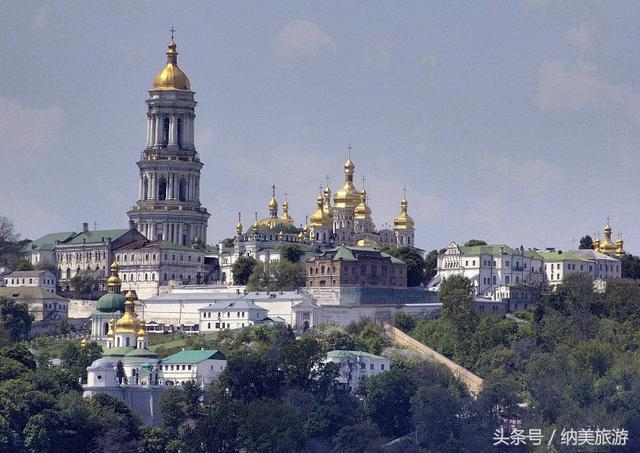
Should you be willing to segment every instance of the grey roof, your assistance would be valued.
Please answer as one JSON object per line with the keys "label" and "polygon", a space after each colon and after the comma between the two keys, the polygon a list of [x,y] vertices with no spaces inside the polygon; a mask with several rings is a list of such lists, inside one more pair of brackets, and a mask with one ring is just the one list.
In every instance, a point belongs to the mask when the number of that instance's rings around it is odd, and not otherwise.
{"label": "grey roof", "polygon": [[0,297],[11,298],[17,300],[49,299],[51,299],[68,302],[68,300],[46,290],[41,287],[33,286],[21,286],[19,287],[6,287],[0,288]]}
{"label": "grey roof", "polygon": [[176,292],[154,296],[145,301],[151,301],[155,303],[164,301],[168,302],[185,301],[201,301],[204,303],[214,303],[220,301],[237,301],[241,300],[258,301],[269,301],[300,300],[306,296],[296,291],[286,291],[284,292],[274,292],[270,293],[264,292],[249,292],[245,294],[223,293],[191,292]]}
{"label": "grey roof", "polygon": [[14,271],[4,276],[5,278],[9,277],[10,278],[29,278],[38,277],[42,275],[44,273],[49,273],[52,275],[50,271],[44,270],[34,270],[30,271]]}
{"label": "grey roof", "polygon": [[619,261],[617,258],[609,256],[600,252],[596,251],[592,249],[579,249],[577,250],[572,250],[571,253],[580,256],[584,258],[599,260],[615,261]]}

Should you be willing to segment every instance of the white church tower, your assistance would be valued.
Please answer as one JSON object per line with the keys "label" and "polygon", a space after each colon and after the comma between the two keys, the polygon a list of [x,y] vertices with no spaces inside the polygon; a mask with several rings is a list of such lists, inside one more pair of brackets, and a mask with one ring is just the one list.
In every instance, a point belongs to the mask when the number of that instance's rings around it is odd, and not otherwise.
{"label": "white church tower", "polygon": [[172,31],[167,53],[167,66],[154,78],[148,101],[146,146],[137,164],[139,168],[139,195],[137,203],[128,213],[130,220],[134,222],[136,229],[151,240],[164,240],[188,246],[194,243],[206,244],[207,223],[210,215],[200,202],[200,172],[203,165],[194,145],[194,123],[196,102],[187,76],[177,65],[177,53]]}

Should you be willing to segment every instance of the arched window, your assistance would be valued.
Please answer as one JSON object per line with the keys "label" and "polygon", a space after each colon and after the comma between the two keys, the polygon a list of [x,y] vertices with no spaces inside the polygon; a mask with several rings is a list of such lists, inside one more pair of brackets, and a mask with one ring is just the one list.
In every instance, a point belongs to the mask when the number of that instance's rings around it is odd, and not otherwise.
{"label": "arched window", "polygon": [[168,143],[169,135],[169,127],[170,121],[168,117],[163,118],[163,130],[162,141],[162,145],[166,147]]}
{"label": "arched window", "polygon": [[66,277],[67,279],[71,278],[71,272],[70,268],[67,268],[66,271]]}
{"label": "arched window", "polygon": [[183,122],[182,118],[178,118],[177,123],[177,143],[179,147],[181,147],[182,141]]}
{"label": "arched window", "polygon": [[167,183],[166,179],[163,177],[159,180],[158,193],[158,200],[166,200],[167,190]]}
{"label": "arched window", "polygon": [[146,272],[144,275],[144,280],[147,281],[148,281],[148,275]]}
{"label": "arched window", "polygon": [[507,286],[510,282],[510,278],[509,276],[505,276],[505,284],[507,284]]}
{"label": "arched window", "polygon": [[148,199],[148,178],[145,176],[143,179],[143,198],[144,200]]}
{"label": "arched window", "polygon": [[109,327],[107,322],[104,322],[103,327],[103,335],[106,335],[108,332]]}
{"label": "arched window", "polygon": [[185,179],[186,178],[181,178],[179,182],[179,200],[184,202],[185,200],[186,202],[187,192],[187,183]]}

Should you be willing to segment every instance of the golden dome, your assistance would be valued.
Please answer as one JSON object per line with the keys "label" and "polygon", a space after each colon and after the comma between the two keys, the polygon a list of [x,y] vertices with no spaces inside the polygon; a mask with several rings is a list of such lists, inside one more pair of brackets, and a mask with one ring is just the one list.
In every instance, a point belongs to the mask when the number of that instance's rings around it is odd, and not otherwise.
{"label": "golden dome", "polygon": [[236,230],[238,235],[241,235],[243,230],[243,226],[241,220],[241,214],[239,211],[238,216],[238,222],[236,225]]}
{"label": "golden dome", "polygon": [[280,218],[282,220],[289,223],[293,223],[293,218],[289,215],[288,210],[289,206],[287,201],[284,201],[282,207],[283,205],[283,212]]}
{"label": "golden dome", "polygon": [[608,221],[604,229],[605,238],[599,243],[599,251],[606,254],[612,254],[615,250],[616,247],[611,237],[612,229]]}
{"label": "golden dome", "polygon": [[600,240],[601,239],[597,238],[593,240],[593,248],[594,250],[599,252],[600,250]]}
{"label": "golden dome", "polygon": [[331,189],[327,186],[326,186],[323,191],[324,198],[323,201],[323,211],[327,222],[330,222],[333,216],[333,208],[331,205]]}
{"label": "golden dome", "polygon": [[117,262],[114,260],[111,265],[110,268],[111,272],[118,272],[119,268]]}
{"label": "golden dome", "polygon": [[408,213],[408,202],[405,195],[401,201],[401,212],[398,216],[394,218],[394,229],[408,229],[414,227],[414,221]]}
{"label": "golden dome", "polygon": [[119,268],[115,260],[110,267],[110,276],[107,281],[107,284],[109,292],[119,292],[119,288],[122,282],[118,275]]}
{"label": "golden dome", "polygon": [[115,333],[131,333],[136,334],[139,330],[139,322],[136,316],[135,311],[134,305],[135,295],[129,290],[125,296],[125,312],[121,318],[115,323]]}
{"label": "golden dome", "polygon": [[325,225],[328,223],[328,219],[325,214],[323,207],[324,204],[322,195],[318,195],[317,200],[317,205],[318,209],[311,215],[310,220],[311,225],[315,227],[320,227]]}
{"label": "golden dome", "polygon": [[167,64],[155,77],[153,81],[152,90],[190,90],[190,82],[187,76],[177,65],[177,56],[176,45],[172,36],[168,45],[167,58]]}
{"label": "golden dome", "polygon": [[349,155],[347,159],[344,164],[344,170],[345,174],[353,174],[355,170],[355,166]]}
{"label": "golden dome", "polygon": [[139,331],[138,329],[137,335],[138,339],[144,339],[144,338],[146,334],[146,330],[145,328],[146,324],[144,319],[142,319],[139,324],[140,326]]}
{"label": "golden dome", "polygon": [[274,210],[278,209],[278,203],[274,196],[273,196],[269,202],[268,207],[269,210]]}
{"label": "golden dome", "polygon": [[360,202],[354,210],[354,218],[360,220],[368,219],[371,215],[371,208],[367,204],[367,193],[364,187],[360,194]]}
{"label": "golden dome", "polygon": [[357,241],[356,244],[357,247],[360,247],[375,248],[379,246],[378,242],[372,238],[368,236],[365,236]]}

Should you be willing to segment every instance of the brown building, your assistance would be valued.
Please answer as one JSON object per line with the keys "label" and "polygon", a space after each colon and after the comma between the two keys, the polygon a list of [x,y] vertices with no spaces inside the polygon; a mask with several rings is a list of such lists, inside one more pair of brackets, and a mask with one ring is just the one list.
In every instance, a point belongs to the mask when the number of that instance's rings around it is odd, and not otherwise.
{"label": "brown building", "polygon": [[404,262],[378,250],[368,248],[341,246],[334,249],[328,250],[312,259],[306,262],[307,272],[307,287],[311,288],[322,287],[335,287],[354,286],[365,287],[369,286],[380,287],[407,287],[407,267]]}

